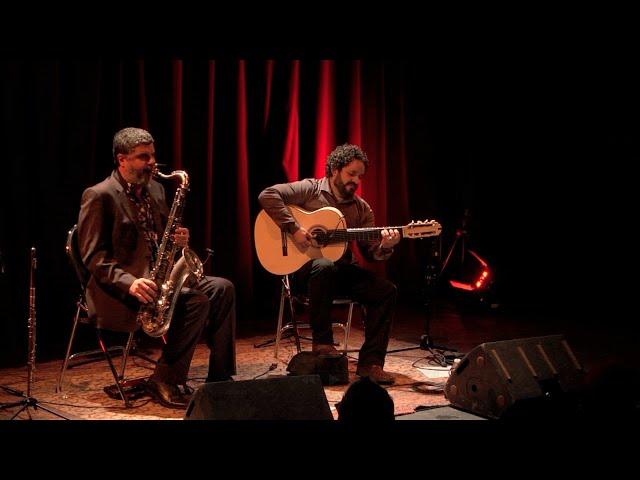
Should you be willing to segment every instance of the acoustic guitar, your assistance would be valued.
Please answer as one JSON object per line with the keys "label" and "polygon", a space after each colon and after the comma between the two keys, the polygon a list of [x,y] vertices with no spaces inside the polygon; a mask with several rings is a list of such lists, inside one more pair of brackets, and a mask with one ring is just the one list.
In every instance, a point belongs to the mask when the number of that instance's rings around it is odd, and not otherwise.
{"label": "acoustic guitar", "polygon": [[361,228],[347,228],[346,221],[342,213],[337,208],[325,207],[311,212],[289,204],[288,208],[298,224],[306,229],[314,238],[310,247],[303,251],[299,249],[290,234],[283,232],[264,210],[260,212],[255,222],[254,235],[256,249],[259,261],[266,270],[277,275],[286,275],[296,271],[311,259],[326,258],[335,262],[343,256],[350,240],[379,240],[383,229],[397,229],[403,238],[421,238],[437,236],[441,233],[442,226],[434,220],[414,221],[404,226]]}

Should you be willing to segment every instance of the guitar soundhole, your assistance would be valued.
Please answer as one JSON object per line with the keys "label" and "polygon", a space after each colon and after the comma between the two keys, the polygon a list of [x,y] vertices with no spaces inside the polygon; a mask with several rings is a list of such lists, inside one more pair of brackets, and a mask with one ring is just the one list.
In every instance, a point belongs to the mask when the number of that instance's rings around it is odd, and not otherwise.
{"label": "guitar soundhole", "polygon": [[328,235],[325,229],[318,228],[314,228],[309,231],[314,236],[314,240],[312,242],[312,246],[319,248],[326,246],[328,239]]}

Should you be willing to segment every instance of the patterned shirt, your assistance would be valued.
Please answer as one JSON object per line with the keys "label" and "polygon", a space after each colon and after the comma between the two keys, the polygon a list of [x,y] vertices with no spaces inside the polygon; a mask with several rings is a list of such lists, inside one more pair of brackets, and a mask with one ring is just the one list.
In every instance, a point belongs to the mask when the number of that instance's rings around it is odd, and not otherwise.
{"label": "patterned shirt", "polygon": [[153,269],[157,257],[158,243],[158,236],[154,219],[152,207],[152,201],[150,195],[146,186],[139,184],[135,184],[127,182],[122,177],[118,170],[118,175],[121,182],[125,187],[125,191],[128,198],[131,202],[133,206],[137,216],[136,220],[143,232],[145,240],[151,253],[151,262],[150,269]]}

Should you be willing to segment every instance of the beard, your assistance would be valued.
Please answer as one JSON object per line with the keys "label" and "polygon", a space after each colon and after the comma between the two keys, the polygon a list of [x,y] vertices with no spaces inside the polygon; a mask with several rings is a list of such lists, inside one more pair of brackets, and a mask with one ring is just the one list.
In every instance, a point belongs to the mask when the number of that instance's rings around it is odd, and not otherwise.
{"label": "beard", "polygon": [[147,185],[151,179],[152,175],[151,168],[146,168],[142,170],[137,170],[132,168],[128,168],[128,173],[133,180],[132,184],[133,183],[144,185]]}
{"label": "beard", "polygon": [[352,182],[343,183],[339,175],[334,179],[334,185],[337,189],[341,196],[346,199],[350,199],[354,196],[357,189],[357,185]]}

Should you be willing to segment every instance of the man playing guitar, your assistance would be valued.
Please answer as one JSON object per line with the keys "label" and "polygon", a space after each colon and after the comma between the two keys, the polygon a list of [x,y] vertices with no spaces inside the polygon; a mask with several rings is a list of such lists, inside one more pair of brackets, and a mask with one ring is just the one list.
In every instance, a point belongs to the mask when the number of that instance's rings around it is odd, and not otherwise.
{"label": "man playing guitar", "polygon": [[[312,350],[321,355],[337,354],[333,341],[330,313],[333,298],[342,295],[348,296],[366,307],[365,326],[365,340],[359,352],[357,375],[367,377],[380,384],[393,384],[393,376],[383,370],[397,292],[394,284],[357,265],[352,251],[348,246],[340,258],[335,261],[320,254],[311,254],[308,261],[295,273],[294,283],[299,288],[305,287],[310,300],[310,322],[312,330]],[[309,179],[268,187],[260,193],[259,200],[266,213],[282,231],[283,242],[282,251],[277,250],[282,259],[289,251],[293,253],[318,253],[318,235],[298,223],[288,205],[297,206],[310,212],[326,207],[333,207],[343,215],[343,219],[338,219],[350,229],[369,228],[375,225],[374,214],[369,205],[355,192],[368,166],[367,155],[356,145],[344,144],[336,148],[327,158],[326,175],[323,179]],[[381,228],[373,235],[368,235],[358,241],[360,251],[367,260],[385,261],[392,255],[394,246],[401,240],[400,232],[394,228]],[[345,225],[326,225],[333,232],[344,231]]]}

